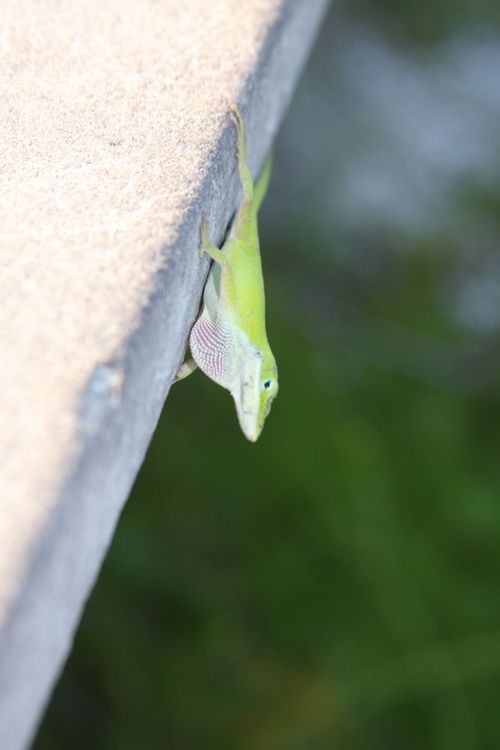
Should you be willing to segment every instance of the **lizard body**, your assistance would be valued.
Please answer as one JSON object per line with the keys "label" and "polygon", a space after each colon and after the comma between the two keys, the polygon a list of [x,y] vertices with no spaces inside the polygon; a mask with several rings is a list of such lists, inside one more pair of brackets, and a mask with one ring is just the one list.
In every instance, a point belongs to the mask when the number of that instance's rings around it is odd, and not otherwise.
{"label": "lizard body", "polygon": [[209,255],[213,260],[204,290],[202,310],[190,333],[189,344],[193,360],[184,363],[178,372],[177,379],[183,378],[198,366],[205,374],[232,394],[241,428],[246,437],[253,442],[257,441],[278,389],[277,367],[267,339],[265,320],[265,298],[258,233],[257,214],[269,181],[271,165],[269,156],[255,187],[247,162],[243,120],[236,106],[231,110],[237,131],[237,161],[243,197],[235,215],[229,234],[221,249],[214,246],[209,240],[206,222],[204,216],[201,225],[201,252]]}

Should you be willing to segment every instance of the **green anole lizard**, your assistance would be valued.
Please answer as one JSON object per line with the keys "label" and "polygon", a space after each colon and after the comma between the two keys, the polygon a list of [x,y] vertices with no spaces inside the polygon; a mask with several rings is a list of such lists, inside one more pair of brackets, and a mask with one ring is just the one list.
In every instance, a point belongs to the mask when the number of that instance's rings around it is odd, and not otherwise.
{"label": "green anole lizard", "polygon": [[269,182],[271,163],[269,156],[255,186],[247,163],[244,124],[238,108],[233,104],[231,113],[237,132],[237,161],[243,196],[232,223],[229,235],[220,250],[209,241],[206,219],[202,217],[200,252],[208,254],[213,260],[205,286],[201,312],[190,333],[189,342],[192,357],[179,368],[176,381],[186,377],[198,366],[209,378],[230,391],[235,403],[239,424],[245,436],[252,442],[257,441],[278,390],[277,366],[267,339],[265,324],[265,297],[258,235],[257,214]]}

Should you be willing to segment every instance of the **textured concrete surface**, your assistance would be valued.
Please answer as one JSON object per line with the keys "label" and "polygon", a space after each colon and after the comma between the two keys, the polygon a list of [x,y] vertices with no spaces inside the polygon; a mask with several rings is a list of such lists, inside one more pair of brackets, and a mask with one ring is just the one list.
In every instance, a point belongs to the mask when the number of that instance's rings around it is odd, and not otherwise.
{"label": "textured concrete surface", "polygon": [[77,621],[153,431],[197,308],[207,265],[197,254],[200,213],[206,211],[214,240],[222,237],[236,201],[234,132],[226,112],[229,100],[237,100],[246,119],[251,167],[256,171],[269,147],[327,4],[324,0],[162,0],[116,0],[60,3],[52,0],[1,1],[0,52],[0,490],[0,747],[12,750],[26,746],[70,646]]}

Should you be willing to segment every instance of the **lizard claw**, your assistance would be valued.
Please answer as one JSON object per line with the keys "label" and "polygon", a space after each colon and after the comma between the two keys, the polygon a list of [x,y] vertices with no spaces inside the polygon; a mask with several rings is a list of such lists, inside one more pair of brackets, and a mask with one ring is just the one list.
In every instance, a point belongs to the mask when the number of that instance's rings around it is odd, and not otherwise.
{"label": "lizard claw", "polygon": [[201,219],[200,228],[200,239],[199,254],[200,258],[204,257],[206,251],[205,247],[209,242],[208,230],[207,219],[205,214],[203,214]]}
{"label": "lizard claw", "polygon": [[237,105],[234,102],[230,104],[230,117],[239,134],[242,129],[242,117]]}

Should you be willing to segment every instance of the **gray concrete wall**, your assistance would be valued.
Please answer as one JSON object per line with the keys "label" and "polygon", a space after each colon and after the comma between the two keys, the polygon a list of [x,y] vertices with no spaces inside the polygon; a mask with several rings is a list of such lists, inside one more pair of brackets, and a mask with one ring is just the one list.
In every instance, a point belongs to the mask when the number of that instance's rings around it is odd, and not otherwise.
{"label": "gray concrete wall", "polygon": [[195,315],[208,265],[198,254],[200,215],[206,212],[214,241],[222,238],[237,197],[233,130],[227,114],[229,101],[238,100],[247,125],[250,162],[255,173],[270,146],[326,7],[326,0],[165,0],[161,3],[118,0],[59,3],[31,0],[21,4],[3,1],[0,35],[0,296],[0,749],[13,750],[27,746],[68,651],[85,601],[99,569],[121,509],[143,459]]}

